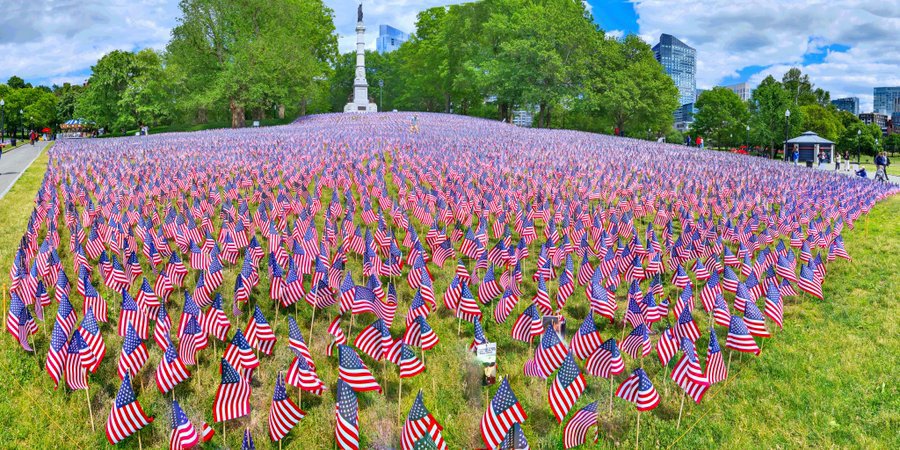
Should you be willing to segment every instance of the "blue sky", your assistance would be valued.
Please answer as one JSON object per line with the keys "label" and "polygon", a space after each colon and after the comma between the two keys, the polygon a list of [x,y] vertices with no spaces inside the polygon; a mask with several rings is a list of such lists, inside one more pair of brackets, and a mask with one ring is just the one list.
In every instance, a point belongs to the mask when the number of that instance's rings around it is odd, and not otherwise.
{"label": "blue sky", "polygon": [[[652,46],[663,32],[671,34],[697,49],[697,86],[701,88],[746,81],[754,85],[770,74],[778,78],[791,67],[799,66],[817,86],[830,90],[833,98],[858,95],[864,111],[871,109],[873,88],[877,86],[900,86],[900,53],[897,42],[900,25],[900,0],[753,0],[741,2],[729,0],[586,0],[597,23],[611,35],[637,34]],[[16,74],[35,84],[60,84],[64,82],[82,82],[90,75],[90,66],[105,53],[117,49],[164,48],[179,14],[178,0],[85,0],[71,1],[49,0],[1,0],[5,13],[0,16],[0,82]],[[364,0],[368,46],[374,49],[378,24],[389,24],[407,31],[414,31],[416,14],[424,8],[462,2],[458,0]],[[323,0],[334,12],[341,51],[353,49],[356,5],[358,0]]]}

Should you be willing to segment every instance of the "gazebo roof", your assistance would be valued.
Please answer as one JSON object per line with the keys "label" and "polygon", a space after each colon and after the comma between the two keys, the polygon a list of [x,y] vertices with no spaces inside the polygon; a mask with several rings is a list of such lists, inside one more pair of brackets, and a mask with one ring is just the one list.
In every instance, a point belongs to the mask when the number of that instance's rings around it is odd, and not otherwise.
{"label": "gazebo roof", "polygon": [[794,138],[787,141],[788,144],[829,144],[833,145],[835,143],[819,136],[814,132],[810,131],[806,131],[799,136]]}

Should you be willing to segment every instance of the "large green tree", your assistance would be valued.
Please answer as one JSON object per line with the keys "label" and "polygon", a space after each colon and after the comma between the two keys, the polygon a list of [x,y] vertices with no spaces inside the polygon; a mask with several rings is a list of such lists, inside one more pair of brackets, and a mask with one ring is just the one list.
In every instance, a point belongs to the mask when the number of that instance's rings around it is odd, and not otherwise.
{"label": "large green tree", "polygon": [[180,82],[184,85],[183,108],[196,110],[198,120],[205,120],[207,110],[226,104],[230,112],[232,127],[244,126],[246,109],[253,111],[254,118],[260,118],[270,108],[283,110],[283,104],[292,103],[303,109],[308,101],[321,90],[336,56],[337,45],[331,10],[319,0],[271,0],[263,2],[219,0],[182,0],[180,6],[182,13],[167,49],[170,61],[183,76]]}
{"label": "large green tree", "polygon": [[745,129],[749,121],[749,114],[746,103],[742,101],[736,93],[729,89],[722,87],[716,87],[702,93],[694,105],[698,110],[694,117],[695,122],[692,129],[704,136],[714,139],[715,144],[720,147],[724,145],[731,145],[735,143],[734,136],[738,136],[738,141],[743,140]]}
{"label": "large green tree", "polygon": [[[802,123],[802,113],[799,108],[793,107],[792,98],[782,85],[771,76],[767,76],[752,93],[749,105],[751,113],[751,128],[752,140],[767,146],[773,157],[780,151],[780,145],[784,140],[789,130],[796,133]],[[788,110],[792,111],[790,117],[786,119],[785,114]]]}

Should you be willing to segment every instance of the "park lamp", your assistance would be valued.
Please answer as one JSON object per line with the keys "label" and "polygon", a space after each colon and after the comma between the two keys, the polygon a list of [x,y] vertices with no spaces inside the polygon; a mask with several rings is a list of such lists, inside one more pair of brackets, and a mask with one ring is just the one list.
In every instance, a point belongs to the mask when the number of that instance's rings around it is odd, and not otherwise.
{"label": "park lamp", "polygon": [[788,118],[790,117],[791,113],[789,109],[786,109],[785,113],[785,117]]}

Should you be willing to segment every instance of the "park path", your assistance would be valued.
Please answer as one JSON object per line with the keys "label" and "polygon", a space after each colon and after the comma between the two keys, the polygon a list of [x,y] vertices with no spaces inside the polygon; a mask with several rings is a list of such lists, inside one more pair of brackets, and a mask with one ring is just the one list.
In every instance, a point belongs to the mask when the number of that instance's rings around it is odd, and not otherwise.
{"label": "park path", "polygon": [[44,141],[42,142],[37,142],[33,145],[29,144],[21,146],[13,150],[3,153],[0,159],[0,197],[2,199],[22,174],[31,164],[48,144],[48,142]]}

